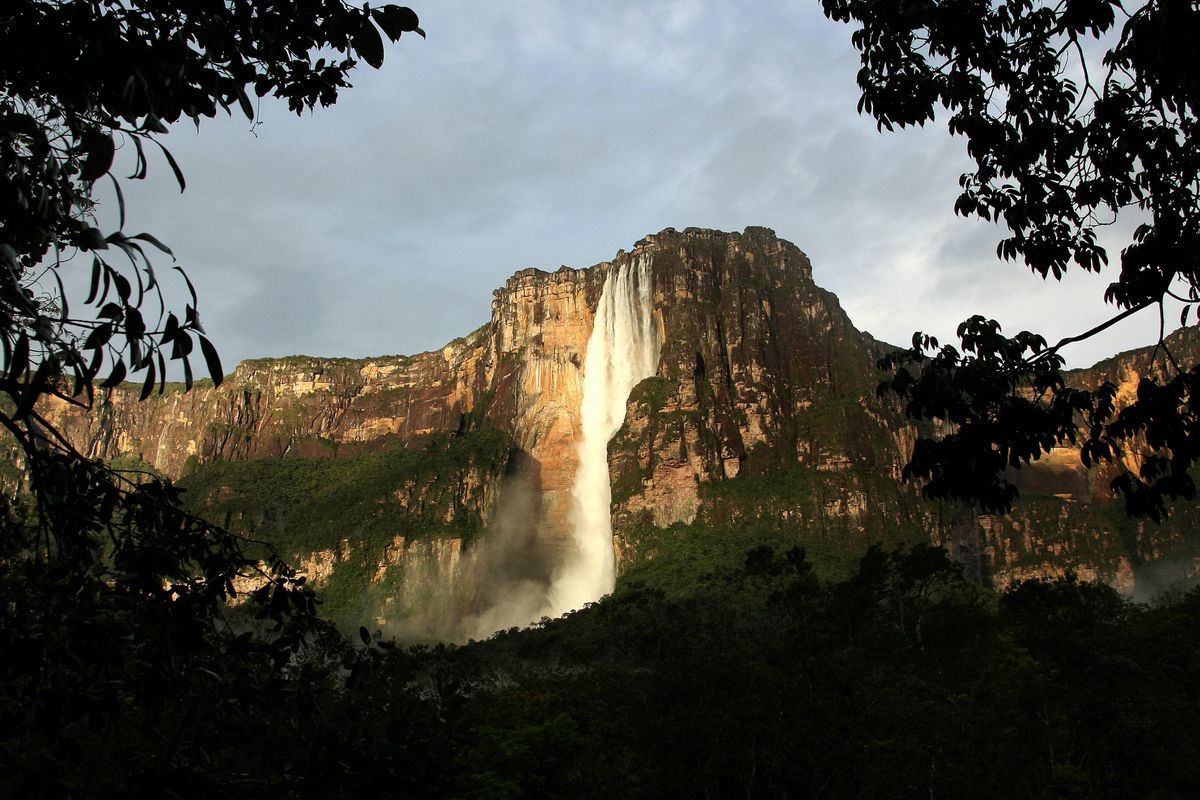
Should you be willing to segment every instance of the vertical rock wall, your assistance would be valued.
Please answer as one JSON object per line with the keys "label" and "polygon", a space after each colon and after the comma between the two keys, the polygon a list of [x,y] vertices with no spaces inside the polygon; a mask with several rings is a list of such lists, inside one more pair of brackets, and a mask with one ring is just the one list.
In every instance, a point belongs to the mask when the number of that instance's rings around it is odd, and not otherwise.
{"label": "vertical rock wall", "polygon": [[[1196,567],[1188,533],[1127,525],[1104,508],[1108,476],[1082,472],[1072,451],[1057,453],[1022,475],[1029,501],[1007,520],[978,519],[962,510],[927,506],[897,480],[917,433],[894,405],[876,398],[876,361],[886,347],[853,326],[834,296],[816,286],[805,254],[764,227],[739,233],[664,229],[591,269],[521,270],[494,293],[491,321],[436,352],[360,360],[298,357],[244,362],[217,388],[201,386],[188,394],[173,390],[139,403],[133,386],[102,393],[90,414],[62,404],[46,411],[86,455],[132,460],[176,479],[217,462],[288,457],[353,458],[397,442],[414,448],[430,437],[494,428],[508,436],[514,457],[482,514],[501,514],[506,493],[521,510],[507,525],[523,528],[519,547],[504,549],[506,562],[559,558],[571,549],[573,491],[579,467],[585,361],[606,279],[637,264],[649,264],[649,315],[662,348],[655,372],[632,388],[623,424],[608,444],[613,526],[622,558],[648,557],[636,544],[638,530],[697,525],[740,527],[763,522],[855,553],[871,541],[922,537],[945,543],[981,576],[1002,583],[1066,568],[1125,585],[1142,564],[1157,558],[1181,558]],[[406,529],[391,534],[404,544],[381,559],[380,586],[401,573],[421,576],[422,587],[452,564],[454,581],[463,586],[481,581],[464,555],[471,548],[418,544]],[[1107,375],[1128,392],[1151,365],[1142,354],[1124,354],[1077,378],[1091,384]],[[392,610],[415,588],[390,593]],[[1172,346],[1193,347],[1197,338],[1189,333]],[[545,584],[551,578],[544,572],[520,579]]]}

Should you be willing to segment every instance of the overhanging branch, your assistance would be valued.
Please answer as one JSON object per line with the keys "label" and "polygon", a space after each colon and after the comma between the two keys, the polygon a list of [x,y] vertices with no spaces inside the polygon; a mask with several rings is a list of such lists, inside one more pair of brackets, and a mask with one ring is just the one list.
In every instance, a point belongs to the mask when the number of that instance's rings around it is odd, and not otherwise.
{"label": "overhanging branch", "polygon": [[1064,338],[1051,347],[1036,354],[1027,363],[1032,365],[1053,355],[1063,347],[1069,344],[1085,340],[1102,332],[1138,312],[1152,305],[1156,301],[1146,301],[1124,311],[1081,334]]}

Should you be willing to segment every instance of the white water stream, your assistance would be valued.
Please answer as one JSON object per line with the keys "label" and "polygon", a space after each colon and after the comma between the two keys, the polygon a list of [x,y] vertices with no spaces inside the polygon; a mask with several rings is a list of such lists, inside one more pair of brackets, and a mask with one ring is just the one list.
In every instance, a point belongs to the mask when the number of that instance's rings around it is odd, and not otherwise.
{"label": "white water stream", "polygon": [[630,391],[642,380],[656,374],[661,346],[658,328],[653,317],[653,289],[651,259],[641,254],[627,264],[613,268],[606,277],[584,360],[579,462],[572,494],[571,524],[574,550],[555,574],[548,594],[554,617],[597,600],[614,589],[615,565],[610,513],[611,488],[607,454],[607,443],[623,424]]}

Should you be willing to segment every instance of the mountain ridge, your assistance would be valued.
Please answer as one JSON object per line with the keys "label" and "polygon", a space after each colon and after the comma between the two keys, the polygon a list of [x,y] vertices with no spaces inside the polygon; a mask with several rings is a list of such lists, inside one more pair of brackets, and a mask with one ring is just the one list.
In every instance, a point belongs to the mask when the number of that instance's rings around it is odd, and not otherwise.
{"label": "mountain ridge", "polygon": [[[1180,524],[1157,529],[1116,517],[1102,499],[1106,474],[1085,472],[1064,448],[1024,474],[1025,501],[1007,518],[982,517],[960,507],[925,503],[898,478],[918,432],[894,403],[875,397],[878,356],[894,347],[856,329],[834,295],[815,285],[807,255],[766,228],[750,227],[741,233],[667,228],[589,268],[521,269],[493,292],[492,319],[473,332],[427,353],[357,359],[294,357],[242,361],[221,387],[164,395],[139,404],[132,389],[101,392],[93,415],[55,407],[50,416],[87,456],[141,463],[193,487],[198,507],[246,530],[289,541],[285,507],[256,508],[214,477],[224,463],[247,462],[267,475],[278,461],[379,459],[392,449],[425,450],[451,473],[378,479],[381,497],[361,500],[386,524],[333,527],[322,546],[288,554],[334,582],[338,567],[359,559],[354,579],[382,588],[368,592],[383,624],[414,616],[413,607],[431,600],[459,613],[488,604],[478,553],[508,510],[503,498],[521,496],[522,514],[532,531],[505,550],[506,570],[526,558],[536,568],[516,571],[529,586],[544,585],[571,542],[571,490],[577,467],[583,359],[605,278],[641,257],[653,261],[652,315],[663,342],[658,370],[630,393],[625,422],[609,444],[614,548],[623,568],[652,558],[672,530],[680,542],[720,529],[731,543],[753,545],[756,537],[805,544],[836,570],[873,541],[942,543],[981,580],[1001,587],[1026,577],[1074,572],[1132,590],[1142,564],[1177,557],[1185,573],[1198,570],[1200,555],[1184,530],[1195,509],[1181,508]],[[1145,370],[1138,351],[1069,374],[1095,380],[1109,362],[1115,380],[1126,388]],[[421,573],[422,593],[406,590],[404,575]],[[508,450],[501,455],[488,430],[504,438]],[[1197,338],[1187,330],[1175,336],[1176,345]],[[447,524],[439,534],[428,524],[439,517]]]}

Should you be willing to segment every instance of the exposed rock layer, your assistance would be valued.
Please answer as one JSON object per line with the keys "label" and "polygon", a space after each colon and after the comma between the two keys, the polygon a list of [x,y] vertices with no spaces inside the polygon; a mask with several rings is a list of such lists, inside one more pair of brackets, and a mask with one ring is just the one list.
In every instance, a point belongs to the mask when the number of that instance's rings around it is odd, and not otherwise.
{"label": "exposed rock layer", "polygon": [[[50,415],[88,456],[138,460],[175,479],[222,461],[305,457],[352,458],[397,442],[413,448],[434,435],[497,428],[511,440],[514,458],[505,479],[496,471],[482,480],[512,480],[516,471],[537,500],[524,506],[533,547],[550,551],[565,546],[580,427],[582,367],[604,276],[615,266],[643,256],[653,263],[653,312],[663,342],[658,374],[634,388],[624,426],[609,445],[616,543],[622,558],[640,558],[637,530],[692,525],[740,527],[766,520],[802,541],[821,541],[855,554],[870,542],[932,537],[999,586],[1024,577],[1073,571],[1130,588],[1140,565],[1172,556],[1194,571],[1196,549],[1185,532],[1195,509],[1183,508],[1184,525],[1164,529],[1132,524],[1106,506],[1108,474],[1083,472],[1071,451],[1058,452],[1022,476],[1027,497],[1008,519],[977,518],[966,510],[923,504],[897,479],[917,433],[892,404],[875,398],[876,361],[887,346],[856,330],[833,295],[815,286],[807,256],[766,228],[748,228],[743,234],[668,229],[589,269],[521,270],[495,292],[491,322],[436,352],[358,360],[301,357],[243,362],[221,386],[169,392],[139,403],[132,387],[103,393],[91,415],[55,408]],[[377,550],[370,580],[381,585],[403,572],[407,588],[390,592],[383,616],[416,601],[415,585],[464,582],[461,536],[420,544],[399,528]],[[1146,353],[1121,355],[1075,377],[1083,383],[1114,379],[1127,394],[1150,366]],[[324,549],[298,555],[311,560],[315,579],[342,561],[339,531]],[[486,523],[495,502],[476,508]]]}

